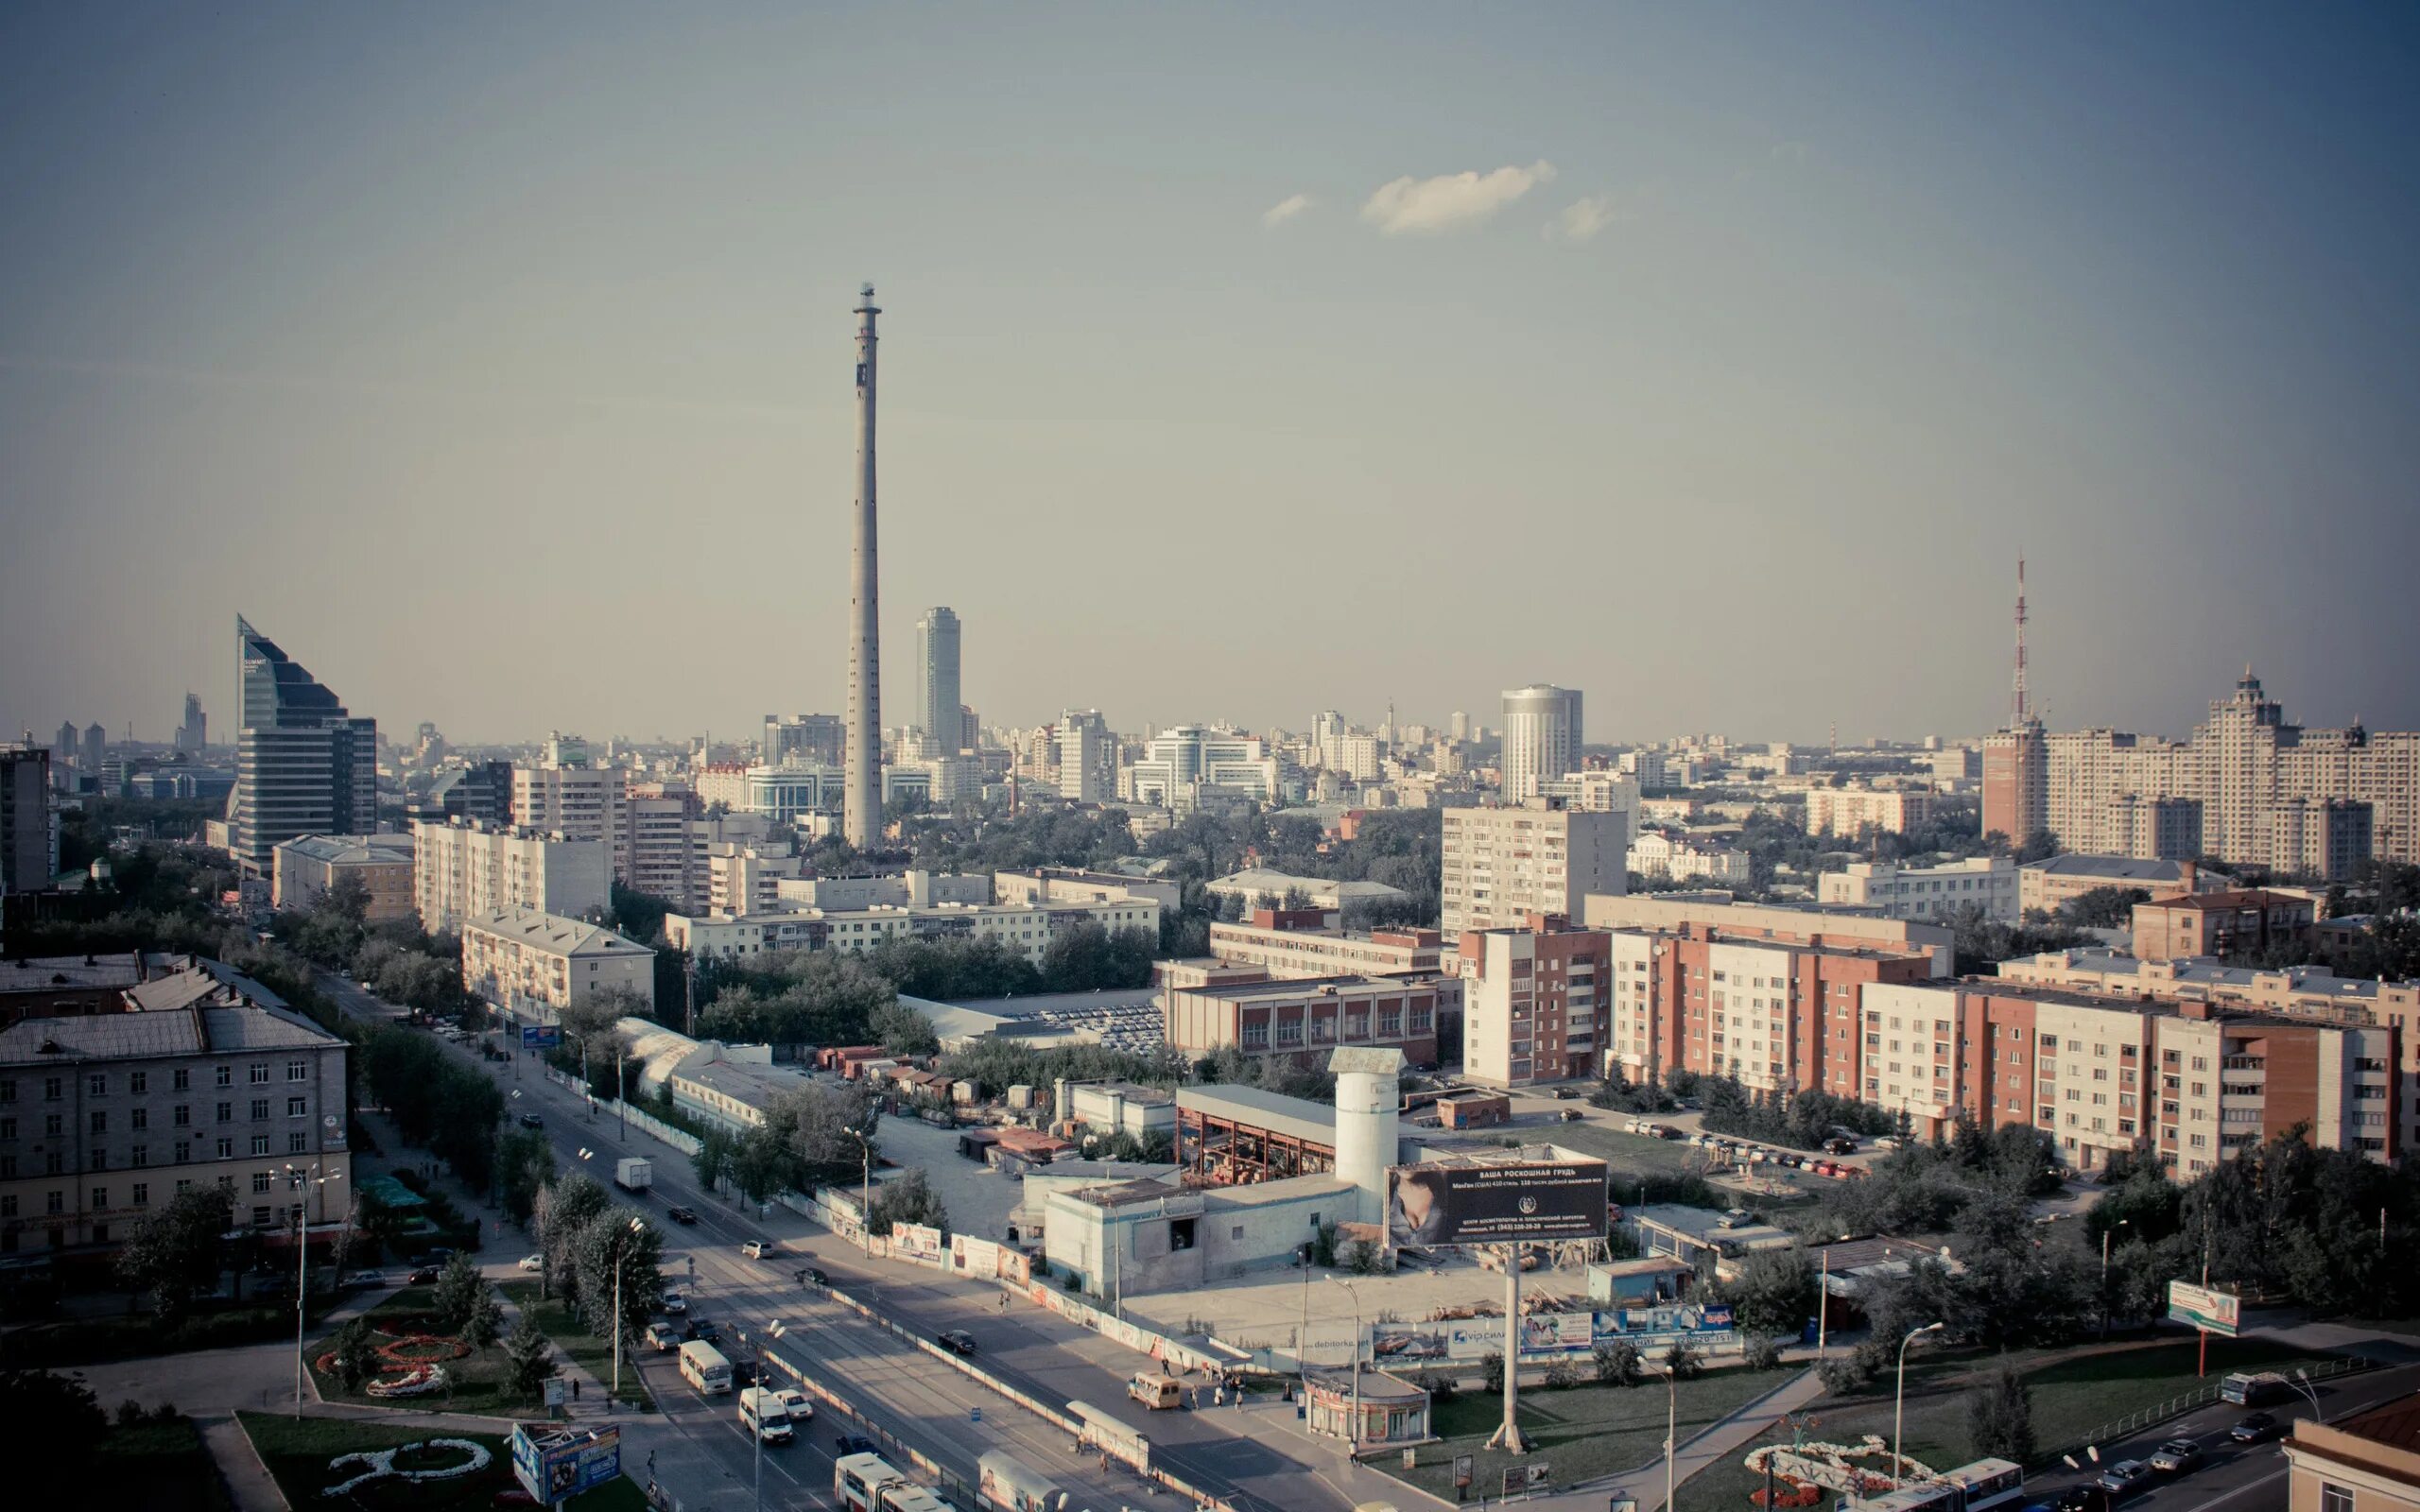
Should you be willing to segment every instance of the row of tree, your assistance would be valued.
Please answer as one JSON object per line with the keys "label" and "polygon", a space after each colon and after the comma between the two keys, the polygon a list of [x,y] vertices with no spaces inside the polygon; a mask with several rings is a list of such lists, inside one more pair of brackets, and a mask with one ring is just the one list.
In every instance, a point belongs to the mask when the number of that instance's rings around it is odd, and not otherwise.
{"label": "row of tree", "polygon": [[1695,1077],[1694,1091],[1701,1100],[1703,1128],[1806,1151],[1817,1150],[1841,1127],[1868,1136],[1893,1132],[1900,1123],[1892,1113],[1869,1104],[1814,1090],[1781,1091],[1748,1088],[1732,1075]]}
{"label": "row of tree", "polygon": [[612,1338],[616,1328],[629,1334],[644,1330],[663,1293],[661,1232],[633,1210],[616,1204],[604,1186],[585,1175],[574,1174],[545,1186],[539,1192],[532,1217],[532,1229],[541,1260],[541,1296],[560,1296],[597,1337]]}
{"label": "row of tree", "polygon": [[381,1026],[370,1032],[355,1048],[363,1086],[391,1118],[405,1142],[432,1151],[475,1191],[489,1191],[499,1168],[498,1126],[504,1116],[504,1093],[487,1074],[453,1060],[427,1036],[393,1026]]}

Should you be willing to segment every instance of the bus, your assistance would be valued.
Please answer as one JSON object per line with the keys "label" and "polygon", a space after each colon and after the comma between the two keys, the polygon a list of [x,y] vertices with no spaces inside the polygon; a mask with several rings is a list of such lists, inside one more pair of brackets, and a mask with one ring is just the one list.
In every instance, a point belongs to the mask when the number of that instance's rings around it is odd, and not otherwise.
{"label": "bus", "polygon": [[949,1505],[935,1493],[922,1486],[904,1482],[896,1482],[880,1487],[877,1500],[878,1512],[951,1512]]}
{"label": "bus", "polygon": [[906,1476],[875,1452],[865,1452],[840,1456],[834,1465],[834,1498],[846,1512],[882,1512],[879,1497],[888,1486],[908,1485]]}
{"label": "bus", "polygon": [[993,1450],[978,1456],[977,1507],[983,1512],[1058,1512],[1064,1496],[1055,1483],[1005,1451]]}
{"label": "bus", "polygon": [[1835,1503],[1835,1512],[1996,1512],[1996,1508],[2014,1512],[2024,1503],[2024,1474],[2021,1467],[2002,1459],[1986,1459],[1939,1474],[1921,1483],[1861,1503],[1843,1498]]}
{"label": "bus", "polygon": [[729,1360],[714,1346],[702,1340],[690,1340],[682,1345],[679,1353],[680,1371],[683,1379],[700,1393],[710,1395],[727,1393],[733,1388],[733,1373]]}

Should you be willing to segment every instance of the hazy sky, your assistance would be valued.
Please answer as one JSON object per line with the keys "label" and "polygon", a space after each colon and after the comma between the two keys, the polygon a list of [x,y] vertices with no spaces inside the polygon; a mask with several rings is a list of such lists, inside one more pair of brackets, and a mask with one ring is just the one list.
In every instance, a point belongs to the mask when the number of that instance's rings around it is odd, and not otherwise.
{"label": "hazy sky", "polygon": [[44,732],[70,717],[164,739],[187,687],[230,729],[238,610],[390,731],[432,718],[457,740],[744,730],[767,711],[841,710],[850,523],[854,290],[870,278],[884,306],[882,479],[886,712],[911,708],[913,619],[938,602],[963,617],[966,699],[994,724],[1098,705],[1119,729],[1194,718],[1306,727],[1316,712],[1495,722],[1498,690],[1539,679],[1583,688],[1592,739],[1972,733],[2004,713],[2014,558],[2031,559],[2034,688],[2051,721],[2182,732],[2248,660],[2306,722],[2419,726],[2420,12],[2408,6],[1571,6],[638,7],[525,5],[17,5],[0,15],[0,715]]}

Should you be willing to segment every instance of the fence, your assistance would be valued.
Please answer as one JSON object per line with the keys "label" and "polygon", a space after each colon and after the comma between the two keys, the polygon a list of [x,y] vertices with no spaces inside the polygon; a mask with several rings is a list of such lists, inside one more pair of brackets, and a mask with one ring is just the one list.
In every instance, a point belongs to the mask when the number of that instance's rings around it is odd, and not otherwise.
{"label": "fence", "polygon": [[[2099,1425],[2069,1443],[2037,1455],[2036,1466],[2058,1463],[2067,1453],[2129,1436],[2145,1429],[2220,1400],[2222,1385],[2215,1383],[2156,1402],[2118,1418]],[[2305,1369],[2308,1380],[2313,1383],[2378,1367],[2377,1362],[2357,1356],[2325,1358],[2308,1366],[2287,1368],[2278,1372],[2291,1378],[2290,1368]]]}
{"label": "fence", "polygon": [[[600,1116],[626,1118],[630,1125],[687,1156],[695,1157],[702,1145],[700,1139],[666,1122],[641,1108],[614,1099],[590,1098]],[[573,1091],[586,1094],[586,1089],[579,1079],[549,1066],[544,1069],[547,1079]]]}

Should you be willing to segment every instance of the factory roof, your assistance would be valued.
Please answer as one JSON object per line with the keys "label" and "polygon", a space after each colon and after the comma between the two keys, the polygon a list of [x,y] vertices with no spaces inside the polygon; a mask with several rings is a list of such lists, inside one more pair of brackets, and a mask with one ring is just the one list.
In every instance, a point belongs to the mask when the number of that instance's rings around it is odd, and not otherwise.
{"label": "factory roof", "polygon": [[409,834],[379,834],[372,835],[308,835],[279,843],[275,850],[289,851],[328,865],[363,865],[368,864],[412,865],[414,858],[414,842]]}
{"label": "factory roof", "polygon": [[2187,878],[2186,863],[2121,856],[2076,853],[2052,856],[2025,866],[2021,869],[2052,876],[2095,878],[2114,884],[2129,882],[2183,884]]}
{"label": "factory roof", "polygon": [[1213,890],[1263,892],[1280,896],[1296,887],[1312,896],[1334,895],[1339,901],[1389,899],[1409,896],[1400,889],[1376,882],[1338,880],[1292,875],[1265,868],[1250,868],[1223,876],[1207,885]]}
{"label": "factory roof", "polygon": [[2008,966],[2064,969],[2122,980],[2113,990],[2127,990],[2135,985],[2122,979],[2140,978],[2138,990],[2149,990],[2167,983],[2214,989],[2256,990],[2265,983],[2273,983],[2287,990],[2324,998],[2376,998],[2380,986],[2378,979],[2340,977],[2320,967],[2299,965],[2272,970],[2233,967],[2208,956],[2179,957],[2166,963],[2157,973],[2143,973],[2144,962],[2132,955],[2106,949],[2069,949],[2000,964]]}
{"label": "factory roof", "polygon": [[1205,1190],[1218,1206],[1229,1208],[1269,1206],[1357,1190],[1352,1182],[1330,1174],[1309,1174],[1269,1181],[1213,1187]]}
{"label": "factory roof", "polygon": [[1333,1146],[1336,1137],[1334,1109],[1330,1106],[1236,1083],[1181,1088],[1177,1094],[1178,1108],[1292,1137],[1309,1143]]}

